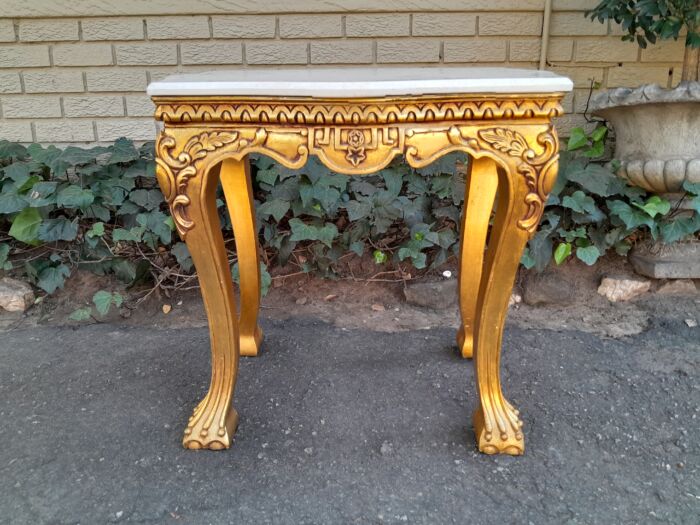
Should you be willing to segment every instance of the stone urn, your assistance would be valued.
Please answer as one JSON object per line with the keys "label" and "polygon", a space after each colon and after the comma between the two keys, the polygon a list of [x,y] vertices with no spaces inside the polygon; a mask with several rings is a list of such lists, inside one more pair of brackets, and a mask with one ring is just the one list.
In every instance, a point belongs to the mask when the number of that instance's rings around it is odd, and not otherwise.
{"label": "stone urn", "polygon": [[634,89],[620,88],[599,92],[592,97],[590,106],[593,113],[609,121],[614,128],[616,140],[614,158],[620,162],[619,175],[631,184],[658,194],[672,194],[682,192],[682,185],[685,180],[700,184],[700,82],[684,82],[674,89],[665,89],[657,85],[647,85]]}
{"label": "stone urn", "polygon": [[[612,123],[616,139],[614,157],[621,164],[617,174],[631,184],[662,195],[675,205],[683,194],[682,182],[700,183],[700,82],[682,82],[677,88],[665,89],[657,85],[646,85],[635,89],[619,88],[597,93],[591,100],[592,113]],[[700,278],[700,243],[693,240],[666,245],[649,240],[634,247],[629,257],[637,273],[654,278]]]}

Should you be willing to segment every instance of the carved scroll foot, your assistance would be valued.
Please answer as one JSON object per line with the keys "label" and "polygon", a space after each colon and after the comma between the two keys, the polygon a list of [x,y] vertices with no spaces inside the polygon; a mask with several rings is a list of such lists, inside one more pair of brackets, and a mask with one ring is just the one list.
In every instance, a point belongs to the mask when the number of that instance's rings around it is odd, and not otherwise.
{"label": "carved scroll foot", "polygon": [[460,314],[462,322],[457,335],[458,348],[463,358],[471,358],[473,354],[476,313],[480,306],[478,302],[479,286],[482,274],[486,237],[498,183],[498,176],[496,163],[492,159],[484,157],[470,159],[466,183],[465,206],[462,217],[461,236],[460,268],[458,273]]}
{"label": "carved scroll foot", "polygon": [[240,289],[240,313],[239,320],[240,354],[244,356],[254,356],[258,355],[264,334],[258,324],[258,319],[261,297],[261,279],[258,242],[253,199],[253,191],[248,156],[240,160],[226,159],[221,164],[221,181],[234,232],[238,262]]}

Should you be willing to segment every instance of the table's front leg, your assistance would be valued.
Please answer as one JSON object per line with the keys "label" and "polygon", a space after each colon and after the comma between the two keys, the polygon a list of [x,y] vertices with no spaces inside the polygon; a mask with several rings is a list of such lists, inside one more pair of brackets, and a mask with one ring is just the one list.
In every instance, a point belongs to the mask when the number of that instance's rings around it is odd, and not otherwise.
{"label": "table's front leg", "polygon": [[257,356],[263,339],[263,334],[258,322],[261,294],[261,280],[259,254],[252,184],[248,157],[244,156],[241,160],[225,159],[221,166],[221,180],[234,233],[239,270],[240,304],[239,332],[240,342],[240,354],[244,356]]}
{"label": "table's front leg", "polygon": [[503,453],[520,456],[524,451],[524,439],[519,412],[504,398],[500,378],[500,358],[503,330],[510,297],[524,247],[536,228],[542,213],[546,199],[556,177],[558,144],[553,129],[540,133],[541,129],[524,127],[521,133],[504,128],[483,131],[479,135],[482,140],[493,147],[495,155],[488,155],[499,159],[496,215],[488,243],[483,273],[479,289],[474,339],[476,372],[481,403],[474,416],[474,424],[479,450],[489,454]]}
{"label": "table's front leg", "polygon": [[182,443],[186,448],[220,450],[230,447],[238,421],[238,415],[232,405],[239,359],[238,325],[233,285],[216,205],[216,191],[219,180],[219,166],[210,169],[205,156],[221,142],[207,142],[204,135],[191,137],[182,152],[177,153],[176,140],[162,133],[158,143],[157,174],[159,183],[169,204],[176,227],[186,243],[195,266],[209,323],[212,371],[209,391],[190,417]]}

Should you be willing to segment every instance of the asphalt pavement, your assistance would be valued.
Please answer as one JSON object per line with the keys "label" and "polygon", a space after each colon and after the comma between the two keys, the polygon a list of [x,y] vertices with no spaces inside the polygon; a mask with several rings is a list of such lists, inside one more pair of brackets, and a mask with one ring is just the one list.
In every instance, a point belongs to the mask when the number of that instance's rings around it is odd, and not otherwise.
{"label": "asphalt pavement", "polygon": [[186,418],[209,384],[208,334],[205,328],[158,329],[104,324],[76,327],[43,327],[0,333],[0,524],[182,523],[283,524],[539,524],[556,523],[585,524],[700,523],[700,396],[697,377],[700,358],[700,330],[666,318],[636,337],[615,340],[573,330],[553,331],[508,327],[504,341],[503,378],[506,394],[525,420],[526,454],[522,457],[490,457],[477,453],[470,419],[477,402],[472,364],[456,356],[452,330],[434,329],[390,334],[337,328],[314,320],[262,321],[267,336],[261,357],[242,359],[235,403],[242,419],[232,449],[223,452],[187,451],[180,447]]}

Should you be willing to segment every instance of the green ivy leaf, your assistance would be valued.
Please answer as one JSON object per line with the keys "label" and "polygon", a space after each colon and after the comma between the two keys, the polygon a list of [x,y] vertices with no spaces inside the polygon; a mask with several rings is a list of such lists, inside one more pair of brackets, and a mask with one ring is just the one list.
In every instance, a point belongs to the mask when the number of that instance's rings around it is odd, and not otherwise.
{"label": "green ivy leaf", "polygon": [[650,228],[654,228],[654,220],[647,214],[635,209],[623,201],[617,200],[608,200],[606,204],[610,212],[611,216],[618,217],[625,225],[628,230],[632,230],[642,225],[646,225]]}
{"label": "green ivy leaf", "polygon": [[29,179],[32,172],[38,170],[39,164],[33,161],[19,161],[3,168],[4,176],[14,181],[18,188],[24,185]]}
{"label": "green ivy leaf", "polygon": [[267,185],[274,186],[280,171],[274,166],[270,169],[259,169],[256,174],[256,180],[260,183],[269,184]]}
{"label": "green ivy leaf", "polygon": [[185,272],[189,272],[193,267],[193,261],[190,254],[188,249],[185,243],[181,242],[176,242],[171,248],[171,252]]}
{"label": "green ivy leaf", "polygon": [[364,241],[359,240],[351,243],[350,243],[348,247],[350,251],[354,252],[357,255],[361,257],[364,253],[365,245]]}
{"label": "green ivy leaf", "polygon": [[78,221],[71,221],[63,217],[60,218],[52,219],[47,219],[42,222],[38,231],[38,238],[44,242],[65,241],[72,241],[77,237],[78,229]]}
{"label": "green ivy leaf", "polygon": [[27,155],[27,148],[26,148],[20,144],[11,142],[6,140],[0,140],[0,159],[8,159],[25,158]]}
{"label": "green ivy leaf", "polygon": [[145,228],[140,226],[138,227],[134,227],[128,230],[121,228],[115,228],[112,232],[112,240],[115,242],[127,241],[128,242],[140,242],[142,238]]}
{"label": "green ivy leaf", "polygon": [[271,216],[278,222],[286,215],[290,208],[290,202],[280,199],[269,199],[256,208],[257,213],[261,218],[265,219]]}
{"label": "green ivy leaf", "polygon": [[111,154],[106,162],[107,164],[126,163],[139,159],[139,153],[134,146],[132,141],[123,137],[116,140],[113,146],[110,148]]}
{"label": "green ivy leaf", "polygon": [[373,253],[373,258],[375,262],[375,264],[381,264],[385,263],[388,259],[387,255],[383,252],[379,250],[375,250]]}
{"label": "green ivy leaf", "polygon": [[12,269],[12,264],[9,260],[10,245],[6,243],[0,243],[0,269],[4,270],[8,270]]}
{"label": "green ivy leaf", "polygon": [[83,165],[95,162],[96,155],[97,156],[108,151],[108,148],[98,146],[93,148],[87,149],[80,148],[78,147],[68,146],[60,155],[56,157],[54,163],[58,161],[63,164],[66,164],[70,166]]}
{"label": "green ivy leaf", "polygon": [[696,213],[693,217],[677,218],[666,223],[660,225],[660,232],[661,238],[664,243],[670,243],[685,239],[700,230],[700,214]]}
{"label": "green ivy leaf", "polygon": [[577,190],[572,195],[563,197],[561,205],[576,212],[593,214],[599,211],[593,198],[585,194],[584,192]]}
{"label": "green ivy leaf", "polygon": [[13,214],[22,211],[28,206],[28,202],[25,197],[14,192],[0,193],[0,214]]}
{"label": "green ivy leaf", "polygon": [[568,180],[576,183],[588,192],[598,196],[607,197],[620,193],[624,190],[625,184],[623,180],[616,176],[613,172],[606,168],[597,164],[588,164],[587,166],[573,165],[567,173]]}
{"label": "green ivy leaf", "polygon": [[330,248],[333,240],[338,234],[337,227],[332,223],[327,223],[321,227],[314,225],[305,223],[297,218],[293,218],[289,222],[292,232],[289,240],[296,241],[302,241],[307,240],[316,241],[320,241]]}
{"label": "green ivy leaf", "polygon": [[96,222],[87,233],[87,236],[92,238],[96,237],[100,237],[104,236],[105,232],[104,222]]}
{"label": "green ivy leaf", "polygon": [[104,290],[100,290],[94,294],[93,298],[93,302],[98,313],[103,316],[107,314],[109,311],[113,301],[113,297],[112,293]]}
{"label": "green ivy leaf", "polygon": [[129,199],[136,204],[150,211],[158,209],[163,202],[163,194],[158,190],[134,189],[129,195]]}
{"label": "green ivy leaf", "polygon": [[348,213],[348,218],[352,221],[356,221],[364,218],[370,216],[372,209],[372,203],[368,200],[351,200],[344,205]]}
{"label": "green ivy leaf", "polygon": [[63,288],[66,279],[70,274],[70,269],[64,264],[60,264],[56,266],[50,266],[45,268],[39,272],[38,277],[37,286],[38,286],[49,294],[53,294],[57,288]]}
{"label": "green ivy leaf", "polygon": [[567,150],[571,151],[579,149],[587,145],[588,143],[588,139],[583,128],[578,127],[571,129],[569,140],[567,146]]}
{"label": "green ivy leaf", "polygon": [[82,188],[76,185],[69,185],[64,187],[58,192],[57,199],[57,204],[59,207],[70,208],[78,208],[85,209],[93,203],[95,197],[92,191]]}
{"label": "green ivy leaf", "polygon": [[35,208],[26,208],[15,216],[8,234],[18,240],[27,244],[36,244],[38,240],[38,233],[42,219],[39,211]]}
{"label": "green ivy leaf", "polygon": [[536,263],[535,259],[532,256],[530,252],[529,246],[526,247],[522,254],[520,263],[528,270],[534,267]]}
{"label": "green ivy leaf", "polygon": [[557,265],[561,265],[571,254],[572,250],[572,245],[568,242],[563,243],[559,243],[556,248],[554,252],[554,259]]}
{"label": "green ivy leaf", "polygon": [[648,215],[653,218],[657,215],[666,215],[670,211],[671,205],[669,201],[656,195],[651,196],[644,204],[633,202],[632,205],[644,211]]}
{"label": "green ivy leaf", "polygon": [[31,207],[41,207],[55,204],[56,202],[55,192],[59,183],[52,181],[41,181],[34,184],[33,185],[26,196],[28,202]]}
{"label": "green ivy leaf", "polygon": [[84,307],[75,310],[69,315],[69,319],[75,321],[81,322],[86,321],[92,318],[92,309],[89,307]]}
{"label": "green ivy leaf", "polygon": [[93,295],[93,302],[97,311],[103,316],[108,313],[112,305],[118,308],[123,304],[123,296],[117,292],[109,292],[104,290],[100,290]]}
{"label": "green ivy leaf", "polygon": [[597,261],[601,254],[597,247],[593,245],[582,247],[577,247],[576,251],[576,255],[578,259],[579,259],[589,266],[593,265]]}

